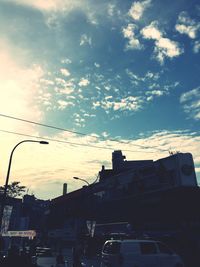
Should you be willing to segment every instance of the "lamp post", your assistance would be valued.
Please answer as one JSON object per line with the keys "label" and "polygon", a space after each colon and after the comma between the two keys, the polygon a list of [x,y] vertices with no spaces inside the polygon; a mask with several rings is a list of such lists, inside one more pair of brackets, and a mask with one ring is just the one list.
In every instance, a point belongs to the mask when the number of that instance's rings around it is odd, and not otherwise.
{"label": "lamp post", "polygon": [[77,177],[73,177],[73,179],[80,180],[86,183],[87,183],[88,187],[90,185],[88,181],[84,179]]}
{"label": "lamp post", "polygon": [[5,187],[4,185],[4,190],[1,203],[0,218],[0,232],[1,234],[1,229],[2,225],[3,215],[6,199],[7,190],[8,186],[9,179],[11,166],[13,154],[16,148],[21,144],[25,142],[33,142],[41,144],[50,144],[46,141],[42,141],[30,140],[24,140],[15,145],[11,152],[9,162],[7,173]]}

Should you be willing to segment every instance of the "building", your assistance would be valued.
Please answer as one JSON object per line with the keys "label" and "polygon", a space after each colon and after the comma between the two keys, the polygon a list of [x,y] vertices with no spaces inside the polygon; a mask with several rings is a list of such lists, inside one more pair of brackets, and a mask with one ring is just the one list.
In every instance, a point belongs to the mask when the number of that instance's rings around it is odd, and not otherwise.
{"label": "building", "polygon": [[[106,170],[104,165],[99,173],[99,182],[90,185],[56,198],[51,201],[49,227],[52,229],[63,227],[65,220],[70,220],[77,217],[86,220],[95,220],[101,223],[116,221],[135,221],[139,219],[143,211],[146,215],[146,208],[149,209],[150,203],[162,202],[163,196],[166,194],[165,201],[168,201],[167,198],[172,198],[178,195],[187,194],[200,191],[197,183],[193,160],[191,153],[178,153],[156,161],[150,160],[126,161],[121,151],[114,151],[112,155],[112,169]],[[117,204],[118,210],[113,209]]]}
{"label": "building", "polygon": [[177,153],[155,161],[149,160],[127,161],[120,151],[114,151],[112,155],[112,169],[106,169],[103,165],[99,175],[99,181],[96,183],[56,198],[51,201],[48,225],[49,232],[52,239],[60,234],[60,241],[62,246],[68,242],[72,242],[81,236],[93,233],[93,234],[106,235],[112,233],[122,232],[142,234],[161,239],[167,236],[178,239],[184,236],[188,240],[187,244],[194,245],[200,248],[200,216],[198,203],[200,203],[200,189],[197,184],[197,182],[192,155],[189,153]]}
{"label": "building", "polygon": [[[3,237],[1,237],[1,241],[3,249],[7,249],[12,245],[16,245],[19,247],[29,243],[28,237],[23,239],[22,243],[22,239],[16,232],[20,233],[21,232],[33,230],[37,233],[37,238],[34,240],[39,243],[46,242],[44,241],[46,234],[46,223],[45,219],[46,219],[45,211],[48,210],[49,202],[51,201],[46,201],[38,199],[33,195],[24,195],[22,199],[19,198],[9,197],[6,198],[6,205],[4,209],[3,230]],[[13,236],[10,236],[10,232],[12,232]]]}

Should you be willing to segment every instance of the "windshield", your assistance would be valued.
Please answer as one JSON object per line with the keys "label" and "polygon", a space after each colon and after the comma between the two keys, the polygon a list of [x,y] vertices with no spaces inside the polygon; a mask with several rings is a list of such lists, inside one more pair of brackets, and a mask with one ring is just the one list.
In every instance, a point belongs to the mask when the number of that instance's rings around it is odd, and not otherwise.
{"label": "windshield", "polygon": [[120,244],[122,243],[118,242],[114,241],[116,242],[109,242],[105,243],[104,247],[103,248],[103,253],[108,254],[119,254],[120,250]]}
{"label": "windshield", "polygon": [[40,257],[51,257],[52,256],[52,252],[50,248],[37,248],[36,251],[36,255]]}

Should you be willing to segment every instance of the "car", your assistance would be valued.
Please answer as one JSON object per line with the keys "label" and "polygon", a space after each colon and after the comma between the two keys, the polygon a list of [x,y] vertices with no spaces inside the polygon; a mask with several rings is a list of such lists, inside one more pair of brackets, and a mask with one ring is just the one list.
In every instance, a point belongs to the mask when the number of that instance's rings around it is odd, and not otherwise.
{"label": "car", "polygon": [[53,265],[54,267],[56,263],[56,258],[53,254],[51,248],[43,247],[38,247],[37,246],[36,251],[34,256],[32,256],[32,262],[34,265],[40,267],[38,266],[44,267]]}
{"label": "car", "polygon": [[101,263],[101,267],[184,267],[184,264],[180,256],[167,247],[164,243],[152,240],[144,240],[126,239],[124,240],[108,240],[104,243],[102,251]]}
{"label": "car", "polygon": [[57,261],[57,255],[50,249],[52,248],[42,247],[37,247],[36,250],[36,255],[34,256],[32,256],[32,263],[34,266],[41,267],[47,267],[51,266],[55,267],[59,266],[60,267],[67,267],[67,263],[64,259],[64,263],[62,264],[58,264]]}

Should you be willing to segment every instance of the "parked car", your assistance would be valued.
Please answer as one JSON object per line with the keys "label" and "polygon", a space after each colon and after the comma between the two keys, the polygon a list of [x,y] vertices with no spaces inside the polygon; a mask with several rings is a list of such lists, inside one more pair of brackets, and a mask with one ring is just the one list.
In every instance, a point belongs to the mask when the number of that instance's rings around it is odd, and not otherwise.
{"label": "parked car", "polygon": [[175,253],[164,244],[164,243],[151,240],[136,240],[133,239],[129,240],[110,240],[106,241],[103,247],[102,252],[102,260],[101,267],[184,267],[182,259]]}
{"label": "parked car", "polygon": [[36,255],[32,257],[32,264],[37,267],[50,267],[48,266],[57,267],[67,267],[67,262],[66,262],[63,257],[63,263],[58,263],[58,255],[52,252],[51,248],[41,247],[37,247],[36,250]]}
{"label": "parked car", "polygon": [[51,248],[41,247],[37,247],[34,256],[32,256],[32,262],[34,265],[39,267],[40,266],[42,267],[51,266],[51,265],[55,266],[56,262],[56,258],[53,254]]}

